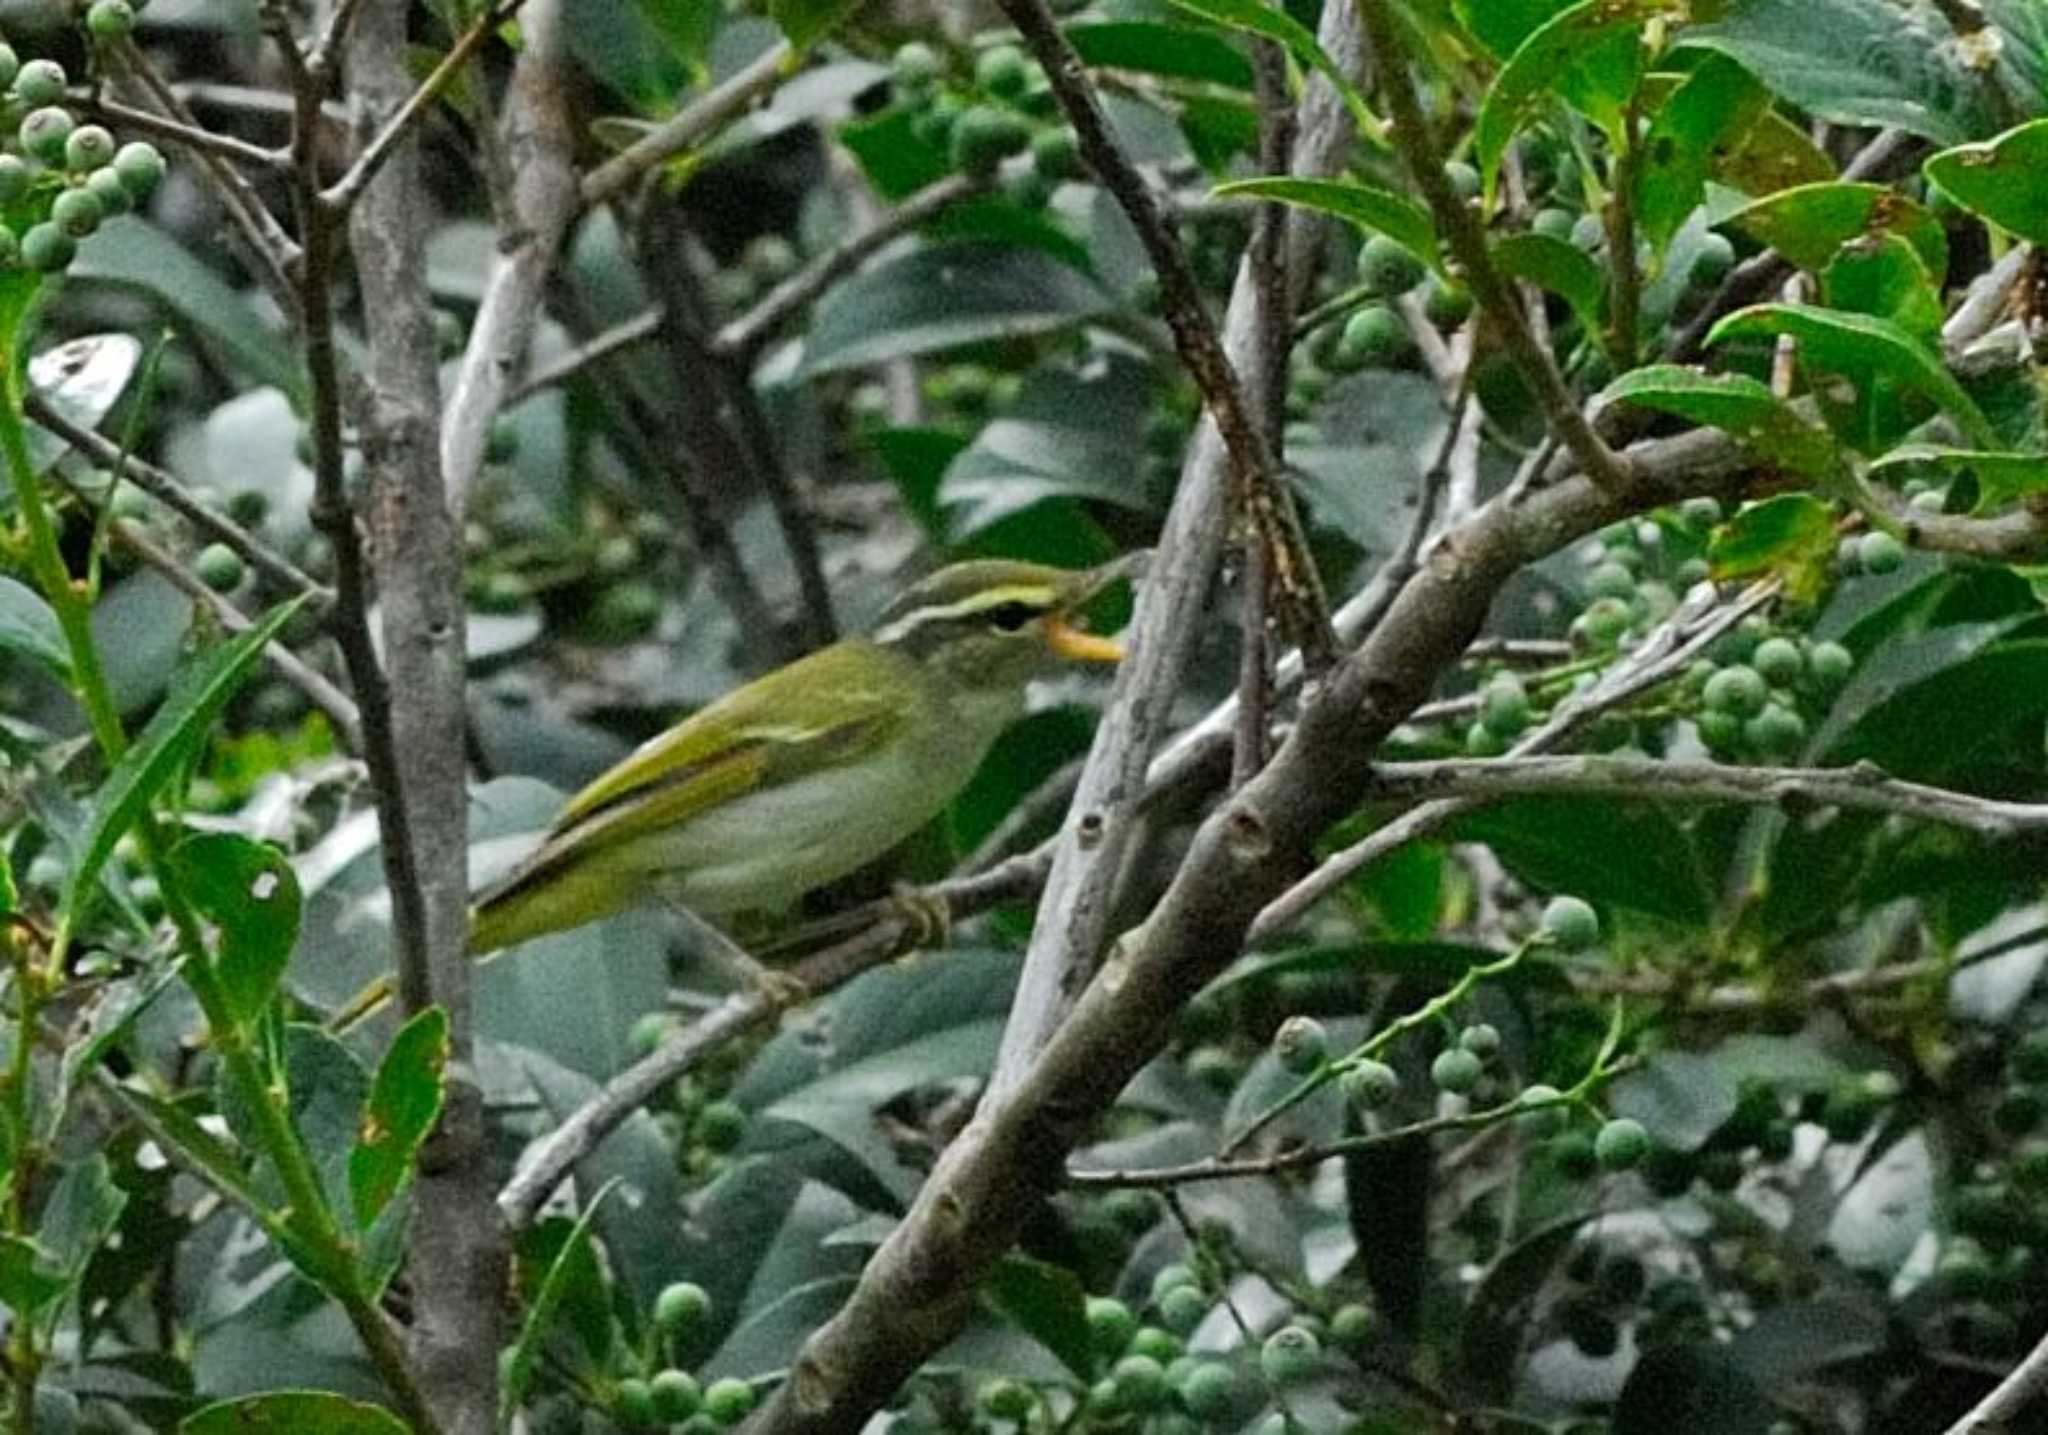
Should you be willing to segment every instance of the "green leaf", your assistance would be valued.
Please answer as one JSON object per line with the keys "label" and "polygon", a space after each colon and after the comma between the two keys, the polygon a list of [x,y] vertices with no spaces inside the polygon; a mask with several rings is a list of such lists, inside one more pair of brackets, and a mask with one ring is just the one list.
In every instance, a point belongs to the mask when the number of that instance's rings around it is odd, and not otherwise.
{"label": "green leaf", "polygon": [[20,1236],[0,1235],[0,1304],[32,1318],[46,1306],[65,1294],[71,1283],[64,1273],[49,1269],[49,1256],[33,1242]]}
{"label": "green leaf", "polygon": [[840,127],[837,137],[858,162],[863,173],[884,200],[900,199],[946,176],[951,171],[948,153],[926,142],[912,110],[898,105],[870,118],[853,120]]}
{"label": "green leaf", "polygon": [[1939,287],[1916,248],[1893,232],[1866,236],[1842,246],[1822,275],[1822,297],[1829,308],[1871,315],[1892,322],[1931,348],[1938,345],[1944,316]]}
{"label": "green leaf", "polygon": [[232,1019],[246,1027],[263,1015],[287,967],[300,928],[301,894],[292,866],[280,848],[231,833],[205,833],[186,838],[171,851],[169,864],[173,879],[198,911],[219,928],[213,967]]}
{"label": "green leaf", "polygon": [[1903,481],[1903,477],[1933,474],[1944,481],[1963,478],[1974,479],[1978,498],[1971,511],[1981,515],[2048,489],[2048,454],[1979,451],[1910,444],[1892,451],[1872,464],[1868,473],[1873,481]]}
{"label": "green leaf", "polygon": [[1601,128],[1614,131],[1640,77],[1643,59],[1638,29],[1647,18],[1670,11],[1670,0],[1583,0],[1555,14],[1524,40],[1487,90],[1474,124],[1474,154],[1490,197],[1501,159],[1515,133],[1548,96],[1557,94]]}
{"label": "green leaf", "polygon": [[982,342],[1051,333],[1109,311],[1115,305],[1110,296],[1086,276],[1038,251],[975,243],[924,247],[863,272],[828,295],[819,307],[805,341],[800,373],[804,377]]}
{"label": "green leaf", "polygon": [[1683,44],[1713,48],[1743,63],[1777,94],[1817,118],[1854,126],[1897,126],[1938,143],[1959,143],[1989,129],[1982,79],[1959,63],[1948,28],[1926,8],[1906,8],[1890,0],[1740,0],[1713,23],[1690,27],[1682,33]]}
{"label": "green leaf", "polygon": [[[1973,441],[1994,448],[2000,443],[1984,414],[1943,365],[1938,354],[1896,324],[1874,317],[1797,304],[1761,304],[1737,311],[1716,324],[1706,340],[1710,346],[1730,338],[1790,335],[1799,342],[1801,363],[1846,377],[1856,386],[1858,397],[1867,397],[1864,377],[1871,374],[1927,399],[1950,414]],[[1824,409],[1840,406],[1841,401],[1825,382],[1815,387]]]}
{"label": "green leaf", "polygon": [[418,1013],[398,1031],[378,1068],[364,1110],[361,1130],[350,1156],[349,1182],[357,1223],[365,1228],[374,1222],[411,1173],[417,1152],[439,1118],[445,1095],[443,1081],[449,1051],[447,1014],[437,1005]]}
{"label": "green leaf", "polygon": [[1078,1276],[1064,1267],[1015,1253],[1005,1255],[982,1283],[981,1296],[992,1309],[1047,1348],[1080,1380],[1090,1381],[1095,1373],[1095,1361],[1085,1309],[1086,1291]]}
{"label": "green leaf", "polygon": [[517,1339],[503,1368],[498,1428],[506,1431],[523,1401],[543,1341],[566,1294],[595,1264],[590,1228],[610,1195],[620,1185],[620,1177],[605,1181],[585,1207],[548,1268],[539,1289],[529,1305]]}
{"label": "green leaf", "polygon": [[1232,182],[1215,187],[1216,197],[1243,197],[1275,200],[1320,211],[1349,221],[1369,231],[1386,234],[1440,272],[1444,264],[1428,209],[1403,195],[1362,182],[1310,180],[1267,177]]}
{"label": "green leaf", "polygon": [[1836,547],[1833,508],[1812,494],[1791,493],[1746,505],[1712,533],[1707,556],[1714,577],[1721,582],[1775,572],[1784,578],[1789,593],[1804,600],[1816,596],[1825,583]]}
{"label": "green leaf", "polygon": [[1588,335],[1598,337],[1603,331],[1607,285],[1603,270],[1587,253],[1565,240],[1531,232],[1510,234],[1493,243],[1491,251],[1497,267],[1506,274],[1527,281],[1566,299]]}
{"label": "green leaf", "polygon": [[1612,1435],[1667,1435],[1676,1428],[1700,1435],[1722,1435],[1767,1430],[1778,1410],[1724,1348],[1709,1344],[1688,1343],[1665,1346],[1646,1352],[1630,1371],[1616,1404]]}
{"label": "green leaf", "polygon": [[712,40],[725,19],[725,8],[715,0],[638,0],[636,8],[648,26],[660,36],[677,58],[691,65],[702,64],[707,54]]}
{"label": "green leaf", "polygon": [[1835,472],[1838,461],[1834,441],[1826,431],[1805,422],[1763,383],[1743,374],[1711,374],[1681,365],[1650,365],[1622,375],[1603,392],[1604,400],[1626,402],[1668,413],[1727,432],[1751,452],[1788,471],[1819,479]]}
{"label": "green leaf", "polygon": [[407,1426],[385,1408],[325,1392],[301,1390],[271,1392],[213,1403],[187,1417],[179,1426],[180,1435],[407,1435]]}
{"label": "green leaf", "polygon": [[1249,91],[1253,84],[1252,66],[1242,53],[1222,38],[1206,31],[1142,21],[1072,22],[1063,31],[1082,61],[1091,65],[1224,85]]}
{"label": "green leaf", "polygon": [[1967,208],[2021,238],[2037,244],[2048,244],[2048,119],[2040,119],[2011,129],[1991,140],[1947,149],[1929,158],[1922,167],[1928,178]]}
{"label": "green leaf", "polygon": [[83,1280],[87,1267],[118,1226],[129,1197],[114,1182],[106,1155],[97,1152],[69,1166],[51,1191],[41,1214],[37,1242],[62,1276],[67,1289],[74,1288]]}
{"label": "green leaf", "polygon": [[1459,22],[1500,60],[1509,59],[1529,36],[1561,10],[1568,7],[1572,0],[1455,0],[1455,9]]}
{"label": "green leaf", "polygon": [[1704,198],[1706,180],[1715,172],[1722,156],[1738,148],[1770,106],[1769,92],[1735,60],[1715,54],[1701,63],[1660,105],[1642,142],[1635,203],[1638,227],[1659,252]]}
{"label": "green leaf", "polygon": [[1766,112],[1732,148],[1717,156],[1711,176],[1723,185],[1753,196],[1762,196],[1795,186],[1832,181],[1838,172],[1834,163],[1796,123],[1774,109]]}
{"label": "green leaf", "polygon": [[165,232],[131,215],[109,219],[93,236],[82,243],[67,275],[74,282],[96,282],[142,292],[159,302],[206,347],[259,383],[270,385],[296,397],[303,395],[303,373],[283,335],[239,292],[226,285],[215,272]]}
{"label": "green leaf", "polygon": [[860,0],[769,0],[769,15],[781,29],[793,48],[801,54],[831,32],[858,7]]}
{"label": "green leaf", "polygon": [[1780,190],[1737,211],[1727,221],[1800,267],[1818,273],[1828,265],[1841,246],[1871,234],[1896,233],[1910,242],[1934,277],[1945,277],[1948,261],[1946,237],[1938,220],[1925,207],[1885,186],[1859,182],[1832,181]]}
{"label": "green leaf", "polygon": [[1710,896],[1692,859],[1689,838],[1670,813],[1657,806],[1616,804],[1598,799],[1545,796],[1504,801],[1454,819],[1447,840],[1486,842],[1510,871],[1535,887],[1566,892],[1685,923],[1704,922],[1710,909]]}
{"label": "green leaf", "polygon": [[1467,1303],[1459,1339],[1459,1359],[1465,1375],[1486,1398],[1504,1400],[1511,1394],[1536,1296],[1576,1242],[1579,1230],[1590,1217],[1590,1212],[1566,1216],[1528,1234],[1503,1253],[1480,1280]]}
{"label": "green leaf", "polygon": [[1611,1114],[1638,1120],[1660,1144],[1686,1153],[1697,1150],[1737,1110],[1737,1074],[1715,1056],[1680,1050],[1653,1052],[1639,1068],[1621,1077],[1608,1090],[1607,1104]]}
{"label": "green leaf", "polygon": [[79,856],[67,876],[59,905],[59,932],[74,928],[101,870],[120,838],[140,819],[151,800],[200,743],[207,739],[219,714],[236,691],[261,652],[305,602],[303,596],[282,603],[246,631],[210,649],[179,670],[171,692],[104,783],[94,801],[91,820]]}
{"label": "green leaf", "polygon": [[10,652],[38,663],[62,681],[68,680],[70,669],[69,651],[56,616],[39,594],[13,578],[0,576],[0,651]]}
{"label": "green leaf", "polygon": [[[1833,713],[1813,745],[1834,764],[1867,759],[1893,773],[1918,780],[1938,782],[2048,710],[2048,639],[2010,640],[1936,666],[1935,659],[1964,650],[1969,630],[1987,625],[1963,625],[1962,630],[1943,628],[1927,636],[1929,644],[1898,643],[1900,666],[1872,674],[1869,687],[1862,686],[1863,671],[1838,702],[1853,700],[1846,731],[1838,730]],[[1931,665],[1934,672],[1922,676],[1917,670]],[[1907,666],[1908,656],[1921,660]]]}
{"label": "green leaf", "polygon": [[1259,0],[1171,0],[1175,8],[1218,24],[1279,42],[1302,64],[1320,71],[1346,103],[1363,138],[1378,144],[1386,127],[1369,109],[1363,96],[1344,69],[1336,64],[1309,30],[1278,5],[1268,5]]}

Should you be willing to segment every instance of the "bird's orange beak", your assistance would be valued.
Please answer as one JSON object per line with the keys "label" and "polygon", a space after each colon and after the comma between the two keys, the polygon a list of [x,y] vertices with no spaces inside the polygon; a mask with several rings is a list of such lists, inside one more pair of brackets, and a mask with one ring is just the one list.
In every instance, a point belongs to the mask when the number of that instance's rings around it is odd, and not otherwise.
{"label": "bird's orange beak", "polygon": [[1117,640],[1089,634],[1071,625],[1063,616],[1056,614],[1045,619],[1043,630],[1045,643],[1060,658],[1077,661],[1117,662],[1124,656],[1123,646]]}

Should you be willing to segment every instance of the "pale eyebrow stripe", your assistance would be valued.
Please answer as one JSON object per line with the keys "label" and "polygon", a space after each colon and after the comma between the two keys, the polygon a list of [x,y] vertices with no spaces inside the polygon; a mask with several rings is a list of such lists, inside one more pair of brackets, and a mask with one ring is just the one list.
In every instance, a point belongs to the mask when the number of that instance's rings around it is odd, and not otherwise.
{"label": "pale eyebrow stripe", "polygon": [[1013,586],[982,591],[943,607],[920,607],[874,632],[871,640],[884,644],[900,641],[925,623],[963,618],[998,607],[1009,602],[1023,602],[1050,611],[1053,590],[1037,586]]}

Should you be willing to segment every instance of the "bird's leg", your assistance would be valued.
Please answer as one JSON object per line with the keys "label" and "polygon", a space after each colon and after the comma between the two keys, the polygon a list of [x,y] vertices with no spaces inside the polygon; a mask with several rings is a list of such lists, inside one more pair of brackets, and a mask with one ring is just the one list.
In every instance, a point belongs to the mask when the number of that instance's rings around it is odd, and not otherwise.
{"label": "bird's leg", "polygon": [[946,947],[950,940],[952,921],[950,905],[945,898],[907,884],[898,884],[886,902],[891,914],[906,924],[907,929],[903,945],[904,955],[909,956],[923,950]]}
{"label": "bird's leg", "polygon": [[811,994],[803,983],[791,974],[767,966],[758,961],[719,927],[685,905],[665,897],[662,904],[690,934],[693,949],[754,990],[776,1010],[784,1010],[803,1004]]}

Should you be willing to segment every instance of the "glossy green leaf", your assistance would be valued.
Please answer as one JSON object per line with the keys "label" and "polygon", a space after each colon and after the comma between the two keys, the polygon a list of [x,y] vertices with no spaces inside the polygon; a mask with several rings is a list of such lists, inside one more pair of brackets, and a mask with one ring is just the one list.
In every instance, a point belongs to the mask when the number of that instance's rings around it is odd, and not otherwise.
{"label": "glossy green leaf", "polygon": [[992,1309],[1051,1351],[1077,1379],[1088,1381],[1097,1373],[1085,1307],[1087,1293],[1078,1276],[1069,1269],[1015,1252],[1002,1257],[981,1284],[981,1297]]}
{"label": "glossy green leaf", "polygon": [[1763,113],[1734,146],[1716,157],[1711,177],[1723,185],[1753,196],[1763,196],[1788,188],[1834,180],[1839,172],[1831,159],[1801,127],[1775,109]]}
{"label": "glossy green leaf", "polygon": [[1884,186],[1859,182],[1832,181],[1780,190],[1738,211],[1727,221],[1802,268],[1819,273],[1845,244],[1874,233],[1896,233],[1911,243],[1933,276],[1945,276],[1948,262],[1946,237],[1939,222],[1924,206]]}
{"label": "glossy green leaf", "polygon": [[1810,494],[1792,492],[1744,506],[1729,521],[1713,531],[1707,555],[1715,579],[1725,581],[1775,573],[1784,579],[1789,593],[1798,598],[1813,598],[1825,583],[1836,548],[1835,522],[1832,507]]}
{"label": "glossy green leaf", "polygon": [[620,1183],[617,1177],[604,1183],[587,1203],[547,1270],[537,1292],[528,1305],[517,1339],[501,1369],[498,1429],[507,1430],[523,1401],[543,1342],[570,1289],[595,1265],[590,1231],[599,1212]]}
{"label": "glossy green leaf", "polygon": [[2011,129],[1991,140],[1947,149],[1929,158],[1922,167],[1927,177],[1967,208],[2028,242],[2048,245],[2048,119],[2040,119]]}
{"label": "glossy green leaf", "polygon": [[1483,100],[1474,124],[1474,156],[1490,195],[1507,143],[1547,97],[1558,94],[1602,128],[1614,128],[1641,74],[1643,55],[1638,30],[1647,19],[1670,10],[1669,0],[1582,0],[1553,16],[1527,37],[1495,78]]}
{"label": "glossy green leaf", "polygon": [[0,1235],[0,1304],[32,1318],[50,1303],[60,1298],[71,1286],[64,1272],[51,1269],[51,1257],[33,1242],[20,1236]]}
{"label": "glossy green leaf", "polygon": [[12,578],[0,575],[0,650],[37,662],[61,681],[67,679],[70,669],[69,651],[54,612],[37,592]]}
{"label": "glossy green leaf", "polygon": [[1566,299],[1587,335],[1598,336],[1603,332],[1607,288],[1605,272],[1587,253],[1565,240],[1531,232],[1509,234],[1492,244],[1491,251],[1497,267],[1507,275],[1527,281]]}
{"label": "glossy green leaf", "polygon": [[921,248],[861,273],[831,292],[819,307],[806,337],[801,373],[808,376],[943,350],[981,341],[1027,337],[1066,328],[1113,309],[1114,300],[1088,277],[1038,251],[977,243],[959,243]]}
{"label": "glossy green leaf", "polygon": [[1642,156],[1636,187],[1636,218],[1640,230],[1659,252],[1704,198],[1706,180],[1715,173],[1721,157],[1739,147],[1771,104],[1768,91],[1736,61],[1717,54],[1704,61],[1674,89],[1657,109],[1641,145]]}
{"label": "glossy green leaf", "polygon": [[100,872],[120,838],[135,825],[152,799],[210,732],[222,709],[241,685],[262,649],[303,605],[303,598],[281,604],[244,632],[206,651],[179,671],[171,692],[101,787],[95,799],[86,838],[66,880],[59,906],[60,929],[75,927]]}
{"label": "glossy green leaf", "polygon": [[319,1390],[273,1391],[214,1403],[186,1418],[179,1426],[180,1435],[406,1435],[408,1427],[385,1408]]}
{"label": "glossy green leaf", "polygon": [[1089,65],[1205,82],[1249,90],[1254,82],[1250,61],[1229,42],[1209,31],[1143,21],[1120,20],[1070,23],[1063,31],[1081,59]]}
{"label": "glossy green leaf", "polygon": [[800,53],[807,50],[829,34],[859,6],[859,0],[768,0],[768,12],[794,49]]}
{"label": "glossy green leaf", "polygon": [[1439,271],[1444,265],[1432,219],[1426,207],[1401,194],[1358,181],[1327,181],[1270,177],[1236,181],[1218,186],[1214,192],[1217,197],[1243,197],[1276,200],[1324,212],[1397,241]]}
{"label": "glossy green leaf", "polygon": [[1839,462],[1833,438],[1823,429],[1805,422],[1764,384],[1742,373],[1711,374],[1682,365],[1651,365],[1624,374],[1604,391],[1603,398],[1651,408],[1726,431],[1749,451],[1793,473],[1817,479],[1833,472]]}
{"label": "glossy green leaf", "polygon": [[[1871,372],[1925,398],[1952,416],[1973,441],[1995,448],[1999,441],[1982,411],[1944,367],[1939,354],[1894,323],[1873,317],[1798,304],[1761,304],[1737,311],[1716,324],[1706,340],[1710,346],[1732,338],[1789,335],[1799,342],[1802,363],[1853,378]],[[1825,383],[1815,386],[1824,405],[1840,402]]]}
{"label": "glossy green leaf", "polygon": [[1944,482],[1965,478],[1974,480],[1978,497],[1971,511],[1982,515],[2048,490],[2048,454],[1979,451],[1923,445],[1904,445],[1871,464],[1870,478],[1897,483],[1909,476],[1933,475]]}
{"label": "glossy green leaf", "polygon": [[1897,126],[1938,143],[1957,143],[1986,131],[1988,110],[1980,77],[1960,64],[1951,34],[1930,8],[1906,8],[1887,0],[1739,0],[1707,24],[1690,26],[1680,33],[1683,43],[1716,49],[1743,63],[1779,96],[1817,118],[1855,126]]}
{"label": "glossy green leaf", "polygon": [[1871,687],[1846,689],[1843,698],[1856,698],[1854,722],[1836,738],[1832,719],[1820,736],[1830,742],[1825,754],[1831,762],[1872,761],[1890,772],[1920,780],[1941,780],[2048,710],[2048,640],[2028,639],[2001,641],[1942,665],[1923,660],[1962,650],[1968,633],[1944,629],[1926,646],[1901,643],[1899,657],[1918,656],[1933,670],[1923,674],[1908,666],[1888,667],[1881,685],[1874,676]]}
{"label": "glossy green leaf", "polygon": [[1385,127],[1371,111],[1347,72],[1333,61],[1312,32],[1281,7],[1256,0],[1170,0],[1177,9],[1224,26],[1279,42],[1303,65],[1319,71],[1342,98],[1352,114],[1361,136],[1377,143]]}
{"label": "glossy green leaf", "polygon": [[947,152],[925,141],[913,110],[898,105],[870,118],[853,120],[840,127],[837,136],[883,199],[898,200],[944,177],[951,170]]}
{"label": "glossy green leaf", "polygon": [[1822,297],[1829,308],[1871,315],[1892,322],[1931,348],[1938,347],[1944,314],[1938,283],[1913,245],[1893,232],[1863,236],[1844,245],[1822,273]]}
{"label": "glossy green leaf", "polygon": [[174,879],[199,913],[219,927],[213,966],[232,1019],[245,1026],[257,1020],[266,1009],[288,965],[299,928],[302,895],[290,862],[279,848],[230,833],[204,833],[187,838],[171,851],[170,866]]}
{"label": "glossy green leaf", "polygon": [[409,1177],[419,1149],[439,1118],[445,1095],[443,1080],[449,1053],[447,1014],[437,1005],[415,1014],[396,1034],[379,1065],[365,1105],[360,1131],[349,1159],[349,1183],[356,1219],[363,1228],[372,1224]]}
{"label": "glossy green leaf", "polygon": [[1568,7],[1573,0],[1453,0],[1457,17],[1467,30],[1500,60],[1507,60],[1538,29],[1560,11]]}

